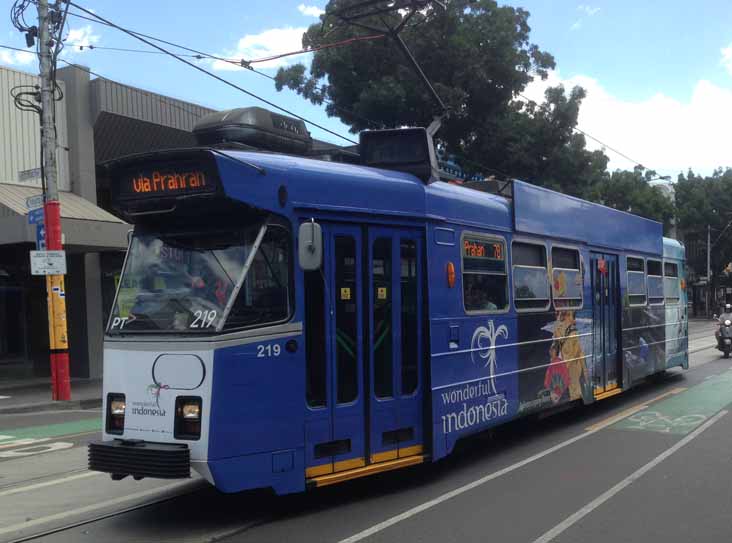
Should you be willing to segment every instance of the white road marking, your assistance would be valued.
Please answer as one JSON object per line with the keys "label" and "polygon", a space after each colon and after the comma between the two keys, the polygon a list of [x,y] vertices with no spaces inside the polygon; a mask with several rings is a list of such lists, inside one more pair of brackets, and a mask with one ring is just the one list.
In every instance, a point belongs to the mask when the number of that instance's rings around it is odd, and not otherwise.
{"label": "white road marking", "polygon": [[183,482],[179,482],[139,492],[113,499],[74,509],[16,524],[0,528],[0,535],[17,532],[52,522],[66,519],[70,517],[81,515],[101,509],[112,507],[128,501],[140,499],[190,484],[190,479]]}
{"label": "white road marking", "polygon": [[24,438],[22,439],[17,439],[13,441],[7,442],[0,444],[0,449],[6,449],[23,446],[46,442],[50,441],[50,438]]}
{"label": "white road marking", "polygon": [[618,493],[687,444],[729,412],[723,410],[718,413],[712,418],[671,447],[637,470],[614,486],[554,527],[535,540],[534,543],[548,543]]}
{"label": "white road marking", "polygon": [[564,448],[605,428],[618,421],[612,417],[605,422],[595,425],[587,431],[516,463],[437,497],[427,502],[423,503],[360,532],[340,541],[339,543],[355,543],[384,530],[400,522],[416,515],[486,483],[525,466],[550,454]]}
{"label": "white road marking", "polygon": [[89,471],[57,479],[38,483],[21,487],[14,488],[0,492],[0,497],[16,494],[56,485],[97,475],[102,475],[103,472]]}
{"label": "white road marking", "polygon": [[10,396],[4,396],[0,395],[0,400],[6,399],[10,399],[12,397]]}
{"label": "white road marking", "polygon": [[16,458],[48,453],[71,448],[75,445],[70,442],[57,441],[51,443],[37,444],[6,451],[0,451],[0,458]]}

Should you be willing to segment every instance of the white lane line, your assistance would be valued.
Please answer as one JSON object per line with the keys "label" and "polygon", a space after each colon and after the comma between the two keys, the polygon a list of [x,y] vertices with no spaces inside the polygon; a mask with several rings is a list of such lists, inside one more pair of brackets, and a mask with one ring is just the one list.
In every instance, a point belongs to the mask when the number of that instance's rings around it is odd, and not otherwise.
{"label": "white lane line", "polygon": [[6,399],[10,399],[12,397],[10,396],[6,396],[0,395],[0,400]]}
{"label": "white lane line", "polygon": [[729,412],[727,411],[721,411],[698,428],[671,447],[637,470],[614,486],[538,538],[532,543],[548,543],[598,507],[604,503],[683,447],[721,418]]}
{"label": "white lane line", "polygon": [[604,422],[594,426],[589,430],[521,461],[462,486],[415,507],[340,541],[339,543],[356,543],[388,528],[402,521],[414,516],[440,504],[486,483],[518,469],[570,445],[603,429],[618,421],[613,417]]}
{"label": "white lane line", "polygon": [[11,495],[34,490],[68,482],[93,476],[103,474],[100,472],[94,472],[91,471],[52,480],[34,484],[21,487],[14,488],[0,492],[0,497]]}
{"label": "white lane line", "polygon": [[101,509],[112,507],[130,501],[144,498],[183,486],[191,483],[190,479],[183,482],[179,482],[160,487],[139,492],[87,506],[69,510],[9,526],[0,528],[0,535],[17,532],[38,526],[80,515]]}

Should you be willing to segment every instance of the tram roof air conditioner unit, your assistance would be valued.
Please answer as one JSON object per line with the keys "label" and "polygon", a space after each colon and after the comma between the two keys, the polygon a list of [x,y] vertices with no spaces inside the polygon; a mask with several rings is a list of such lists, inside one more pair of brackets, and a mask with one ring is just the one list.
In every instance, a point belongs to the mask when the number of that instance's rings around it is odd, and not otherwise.
{"label": "tram roof air conditioner unit", "polygon": [[211,146],[232,143],[242,144],[257,150],[265,150],[300,155],[307,154],[312,146],[312,139],[303,121],[275,113],[260,107],[250,107],[248,108],[238,108],[209,114],[198,121],[194,127],[193,133],[199,146]]}
{"label": "tram roof air conditioner unit", "polygon": [[359,147],[362,163],[367,166],[410,173],[427,183],[439,180],[437,159],[434,147],[433,139],[428,130],[421,127],[365,131],[360,133],[360,143]]}

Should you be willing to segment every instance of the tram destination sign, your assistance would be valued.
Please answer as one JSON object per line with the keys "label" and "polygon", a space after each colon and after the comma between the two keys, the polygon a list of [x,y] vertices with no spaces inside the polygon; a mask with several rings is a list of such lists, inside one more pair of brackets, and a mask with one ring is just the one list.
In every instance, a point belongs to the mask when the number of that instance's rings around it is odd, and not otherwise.
{"label": "tram destination sign", "polygon": [[466,238],[463,242],[463,256],[469,258],[475,258],[499,260],[503,260],[503,246],[501,242],[484,241],[477,239],[470,239]]}
{"label": "tram destination sign", "polygon": [[117,172],[115,176],[114,191],[116,198],[120,200],[149,200],[215,193],[219,187],[219,178],[208,165],[189,161],[182,161],[177,163],[142,165],[138,167],[129,167]]}

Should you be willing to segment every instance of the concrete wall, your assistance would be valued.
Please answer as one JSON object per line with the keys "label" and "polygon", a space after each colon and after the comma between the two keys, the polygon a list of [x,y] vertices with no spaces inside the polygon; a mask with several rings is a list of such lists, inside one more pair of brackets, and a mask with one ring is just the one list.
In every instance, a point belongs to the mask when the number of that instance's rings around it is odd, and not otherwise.
{"label": "concrete wall", "polygon": [[[11,96],[11,89],[26,86],[23,90],[33,90],[33,86],[40,84],[38,76],[0,66],[0,183],[10,183],[41,187],[41,181],[38,173],[40,166],[40,127],[38,114],[17,109]],[[68,151],[64,150],[67,145],[66,89],[64,83],[59,84],[66,98],[56,103],[56,122],[59,144],[57,153],[59,184],[60,190],[70,190]],[[19,172],[30,172],[36,169],[36,176],[23,180]]]}

